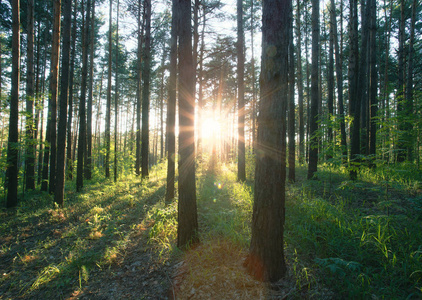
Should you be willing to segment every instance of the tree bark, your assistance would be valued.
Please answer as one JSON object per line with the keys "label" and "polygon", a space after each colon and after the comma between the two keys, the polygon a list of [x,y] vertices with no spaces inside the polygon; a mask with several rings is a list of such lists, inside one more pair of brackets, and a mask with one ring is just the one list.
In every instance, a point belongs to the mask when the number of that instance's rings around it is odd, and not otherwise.
{"label": "tree bark", "polygon": [[358,63],[359,58],[358,45],[358,34],[357,29],[358,25],[357,8],[357,0],[350,0],[350,16],[349,25],[350,51],[348,71],[349,83],[349,92],[350,114],[353,118],[353,122],[351,126],[351,137],[350,170],[349,175],[352,180],[356,180],[360,162],[359,158],[360,150],[360,120],[361,104],[360,106],[361,99],[357,93],[358,87],[358,76],[359,72]]}
{"label": "tree bark", "polygon": [[63,33],[62,56],[62,72],[60,80],[60,112],[58,126],[57,157],[57,161],[55,195],[54,200],[58,205],[62,207],[64,202],[65,174],[66,135],[66,128],[68,103],[69,81],[69,72],[70,66],[69,62],[70,54],[71,30],[71,22],[72,0],[63,0]]}
{"label": "tree bark", "polygon": [[178,30],[179,34],[179,124],[179,179],[178,188],[179,192],[178,213],[177,247],[181,248],[185,248],[198,241],[198,227],[196,197],[195,162],[194,128],[195,112],[194,93],[195,69],[193,64],[192,49],[191,14],[191,4],[190,0],[180,0],[179,5],[179,26]]}
{"label": "tree bark", "polygon": [[144,62],[143,81],[142,104],[142,132],[141,155],[141,175],[143,179],[149,176],[149,162],[148,164],[149,156],[149,121],[150,89],[151,58],[151,0],[145,0],[144,4],[146,11],[145,19],[146,17],[145,36]]}
{"label": "tree bark", "polygon": [[77,165],[76,191],[79,192],[83,189],[84,172],[84,159],[86,148],[86,102],[87,84],[88,62],[88,56],[90,41],[89,43],[90,18],[91,0],[87,0],[85,21],[83,26],[82,49],[82,58],[81,91],[79,107],[79,129],[78,142]]}
{"label": "tree bark", "polygon": [[34,68],[34,0],[28,0],[27,5],[27,13],[28,11],[27,20],[27,75],[26,98],[26,141],[25,172],[26,180],[25,185],[27,190],[31,190],[35,189],[35,145],[36,141],[34,141],[34,125],[33,104],[35,100],[34,93],[34,83],[35,79]]}
{"label": "tree bark", "polygon": [[301,1],[297,0],[296,28],[297,30],[297,74],[298,99],[299,113],[299,161],[301,164],[304,163],[305,153],[305,145],[304,140],[305,136],[304,121],[304,106],[303,99],[304,101],[303,91],[304,87],[303,86],[302,61],[302,54],[301,45],[302,41],[301,39],[302,35],[301,30],[301,22],[300,18],[301,14]]}
{"label": "tree bark", "polygon": [[105,170],[105,174],[106,178],[110,178],[110,153],[111,121],[111,99],[112,77],[112,8],[113,0],[110,0],[109,9],[109,24],[108,41],[109,45],[108,50],[109,51],[108,56],[108,76],[107,93],[106,106],[105,129],[105,140],[106,147]]}
{"label": "tree bark", "polygon": [[[170,51],[169,79],[168,92],[167,115],[167,152],[168,156],[166,196],[165,200],[166,204],[170,203],[174,198],[175,189],[174,185],[175,177],[175,126],[176,104],[176,88],[177,66],[177,39],[178,33],[177,29],[178,23],[178,0],[172,0],[172,13],[171,30]],[[201,84],[200,86],[200,93],[201,91]]]}
{"label": "tree bark", "polygon": [[[138,44],[137,53],[137,79],[136,102],[136,151],[135,172],[138,177],[141,173],[140,169],[141,167],[141,104],[142,99],[141,95],[142,79],[142,53],[143,35],[144,25],[143,23],[145,19],[143,17],[141,22],[141,6],[139,1],[138,10],[137,22],[138,28],[138,35],[137,40]],[[144,11],[145,13],[145,6]]]}
{"label": "tree bark", "polygon": [[288,177],[289,182],[295,182],[295,153],[296,149],[295,144],[295,90],[295,67],[294,54],[293,31],[293,6],[292,4],[290,13],[289,38],[289,52],[288,56],[289,60],[289,74],[288,113],[288,138],[289,142],[288,147],[289,152],[288,159],[289,172]]}
{"label": "tree bark", "polygon": [[118,174],[118,162],[117,158],[118,154],[118,115],[119,93],[119,10],[120,2],[121,1],[117,0],[116,24],[116,50],[115,57],[116,61],[115,78],[115,101],[114,105],[115,109],[114,136],[114,182],[117,182]]}
{"label": "tree bark", "polygon": [[288,99],[288,66],[289,34],[291,1],[279,0],[263,0],[262,33],[261,86],[261,99],[259,105],[256,166],[255,171],[255,185],[252,224],[252,234],[249,254],[245,262],[247,270],[260,280],[275,282],[286,274],[286,264],[284,258],[284,248],[285,194],[286,164],[286,111]]}
{"label": "tree bark", "polygon": [[6,207],[9,208],[16,207],[18,203],[18,122],[19,90],[20,68],[20,1],[18,0],[11,1],[12,9],[12,66],[10,109],[9,126],[9,134],[7,154],[7,168],[6,172],[7,192],[7,198]]}
{"label": "tree bark", "polygon": [[94,65],[94,54],[95,46],[94,48],[95,36],[95,32],[94,28],[95,22],[95,0],[92,0],[92,10],[90,39],[90,49],[89,78],[89,85],[87,103],[87,110],[86,133],[86,159],[84,168],[85,178],[89,180],[92,176],[92,105],[93,99]]}
{"label": "tree bark", "polygon": [[319,84],[319,50],[320,46],[319,7],[319,0],[312,0],[312,57],[311,80],[311,104],[309,126],[310,127],[309,136],[310,141],[309,144],[309,152],[308,179],[313,178],[315,172],[317,172],[318,156],[318,139],[317,135],[318,127],[318,120]]}
{"label": "tree bark", "polygon": [[244,82],[244,64],[245,60],[244,53],[244,41],[243,18],[243,0],[237,0],[237,42],[236,46],[237,50],[237,69],[238,103],[238,168],[237,179],[242,182],[246,180],[245,162],[245,135],[244,130],[245,124],[245,115]]}
{"label": "tree bark", "polygon": [[377,26],[376,13],[377,5],[375,0],[370,0],[369,3],[370,14],[369,41],[370,42],[369,49],[370,54],[369,59],[370,76],[369,91],[370,126],[369,137],[369,153],[372,166],[375,159],[376,151],[376,138],[377,124],[378,98],[377,92],[378,90],[378,83],[377,60],[376,35],[377,31]]}

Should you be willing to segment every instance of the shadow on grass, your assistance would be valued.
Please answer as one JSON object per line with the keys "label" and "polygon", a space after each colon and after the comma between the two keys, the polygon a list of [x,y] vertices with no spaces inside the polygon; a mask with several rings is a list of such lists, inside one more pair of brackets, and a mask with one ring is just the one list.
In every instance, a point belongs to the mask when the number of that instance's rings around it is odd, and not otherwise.
{"label": "shadow on grass", "polygon": [[165,186],[159,181],[141,182],[137,179],[127,179],[114,185],[109,181],[93,182],[85,187],[84,193],[77,194],[68,191],[64,209],[53,209],[51,196],[43,193],[32,192],[32,198],[22,203],[15,212],[1,212],[0,267],[2,274],[0,281],[0,294],[7,298],[27,297],[35,299],[61,298],[83,288],[89,280],[90,274],[98,273],[121,259],[132,235],[142,232],[144,230],[139,226],[150,208],[164,198]]}

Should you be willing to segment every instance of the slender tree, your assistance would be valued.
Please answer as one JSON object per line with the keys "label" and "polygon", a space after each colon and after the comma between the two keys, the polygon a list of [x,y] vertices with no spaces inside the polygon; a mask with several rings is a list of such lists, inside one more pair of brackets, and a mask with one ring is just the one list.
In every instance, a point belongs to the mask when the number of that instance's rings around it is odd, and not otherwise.
{"label": "slender tree", "polygon": [[318,120],[319,84],[319,60],[320,46],[319,5],[319,0],[312,0],[312,58],[311,81],[311,103],[309,125],[309,139],[310,137],[309,151],[308,179],[313,178],[314,174],[317,170],[318,158],[318,139],[317,135],[318,129]]}
{"label": "slender tree", "polygon": [[142,105],[142,132],[141,155],[141,170],[142,178],[145,178],[149,176],[149,168],[148,164],[149,152],[149,121],[150,89],[151,58],[151,0],[145,0],[144,2],[146,15],[145,16],[146,21],[145,32],[145,40],[144,59],[143,82]]}
{"label": "slender tree", "polygon": [[343,77],[342,60],[343,60],[338,41],[337,24],[336,16],[336,12],[334,0],[331,0],[330,23],[333,29],[331,33],[333,35],[333,39],[335,51],[335,61],[337,90],[338,106],[338,112],[340,119],[341,146],[342,148],[342,160],[345,165],[347,162],[347,141],[346,132],[345,119],[343,99]]}
{"label": "slender tree", "polygon": [[7,168],[6,172],[7,192],[7,200],[6,204],[7,208],[17,207],[18,201],[18,116],[19,94],[20,61],[20,0],[14,0],[11,2],[12,8],[12,66],[10,107],[9,128],[9,134],[7,154]]}
{"label": "slender tree", "polygon": [[305,136],[304,115],[304,105],[303,100],[304,102],[303,89],[304,89],[303,84],[302,61],[302,52],[301,45],[302,41],[301,22],[300,18],[301,14],[301,1],[297,0],[297,4],[296,5],[297,9],[296,18],[296,27],[297,45],[296,50],[297,48],[297,81],[298,95],[299,117],[299,162],[304,164],[305,152],[305,145],[304,140]]}
{"label": "slender tree", "polygon": [[295,182],[295,124],[295,86],[295,68],[294,53],[293,30],[293,5],[291,5],[290,20],[291,24],[289,26],[289,52],[288,56],[289,62],[289,66],[288,70],[289,74],[288,112],[288,138],[289,142],[288,147],[289,152],[288,157],[289,172],[288,177],[289,182]]}
{"label": "slender tree", "polygon": [[81,90],[79,106],[79,130],[78,141],[77,164],[77,170],[76,187],[77,193],[81,191],[83,187],[84,173],[84,159],[86,148],[86,104],[87,84],[88,62],[88,55],[90,43],[89,39],[89,35],[91,0],[87,0],[86,5],[86,12],[85,19],[83,27],[82,44],[82,63],[81,86]]}
{"label": "slender tree", "polygon": [[377,46],[376,48],[377,40],[376,42],[377,30],[376,10],[377,5],[375,0],[370,0],[368,5],[370,11],[369,15],[370,19],[369,30],[369,66],[370,70],[369,75],[369,109],[370,115],[369,122],[370,120],[369,141],[369,152],[372,162],[375,158],[376,150],[376,140],[377,122],[378,100],[378,83],[377,60]]}
{"label": "slender tree", "polygon": [[[142,56],[143,34],[143,30],[144,28],[143,23],[141,20],[141,6],[139,1],[137,20],[138,32],[137,43],[138,41],[137,56],[137,76],[136,99],[136,151],[135,172],[138,177],[141,173],[140,171],[141,163],[141,102],[142,100],[141,95],[141,91],[142,83],[141,85],[142,75]],[[143,17],[142,20],[146,20]],[[144,9],[145,12],[145,6]]]}
{"label": "slender tree", "polygon": [[237,0],[237,45],[236,43],[237,51],[237,66],[238,104],[238,172],[237,176],[239,181],[245,181],[246,179],[245,162],[245,135],[244,130],[245,124],[245,110],[244,87],[244,64],[245,60],[244,53],[244,41],[243,18],[243,0]]}
{"label": "slender tree", "polygon": [[175,177],[175,126],[176,104],[176,88],[177,66],[177,41],[178,7],[177,9],[178,0],[172,0],[172,15],[171,28],[170,51],[170,56],[168,93],[167,114],[167,151],[168,157],[166,195],[165,201],[168,203],[174,198],[175,189],[174,185]]}
{"label": "slender tree", "polygon": [[118,150],[118,115],[119,93],[119,16],[120,2],[121,1],[117,0],[116,24],[116,50],[115,57],[116,61],[115,76],[115,101],[114,105],[115,109],[114,136],[114,182],[117,182],[118,172],[118,164],[117,160]]}
{"label": "slender tree", "polygon": [[76,51],[77,17],[77,0],[75,0],[72,19],[73,24],[72,25],[72,30],[71,34],[72,46],[70,62],[69,87],[68,94],[69,94],[68,99],[68,108],[67,131],[67,139],[66,160],[67,172],[66,174],[68,179],[73,179],[73,167],[72,144],[72,129],[73,107],[73,87],[75,64]]}
{"label": "slender tree", "polygon": [[34,126],[33,106],[35,98],[34,93],[35,74],[34,71],[34,0],[28,0],[27,5],[27,65],[26,104],[26,146],[25,169],[26,182],[25,183],[26,189],[31,190],[35,189],[35,159]]}
{"label": "slender tree", "polygon": [[95,22],[95,0],[92,0],[92,9],[90,39],[90,49],[89,78],[89,83],[87,103],[87,107],[86,136],[86,157],[84,169],[86,179],[91,179],[92,175],[92,116],[93,94],[94,72],[94,68],[95,32],[94,28]]}
{"label": "slender tree", "polygon": [[106,148],[105,169],[105,174],[106,178],[110,178],[110,147],[111,113],[111,99],[112,77],[112,8],[113,0],[110,0],[109,7],[109,21],[108,44],[108,64],[107,93],[106,106],[105,129],[105,140]]}
{"label": "slender tree", "polygon": [[286,271],[286,266],[284,258],[284,247],[285,193],[286,163],[286,117],[285,112],[287,108],[288,96],[288,61],[290,14],[292,2],[284,0],[263,0],[262,31],[261,92],[258,120],[257,152],[255,174],[255,185],[252,224],[252,234],[250,248],[245,264],[250,273],[262,280],[274,282],[283,277]]}
{"label": "slender tree", "polygon": [[70,55],[71,29],[72,0],[63,0],[63,31],[62,54],[62,72],[60,80],[60,110],[58,126],[57,157],[55,196],[54,200],[59,206],[63,206],[64,198],[65,176],[65,165],[66,143],[67,116],[68,102],[69,80],[70,65],[69,61]]}
{"label": "slender tree", "polygon": [[179,40],[179,130],[179,172],[178,191],[179,191],[178,212],[177,247],[182,248],[188,247],[190,243],[194,243],[198,241],[198,227],[196,197],[195,162],[194,128],[195,112],[194,90],[195,74],[195,69],[193,64],[192,49],[191,14],[191,0],[180,0],[178,7],[178,15],[180,16],[178,24]]}
{"label": "slender tree", "polygon": [[348,72],[349,86],[349,96],[350,114],[353,118],[353,121],[351,129],[351,139],[350,162],[350,177],[353,181],[357,179],[357,170],[359,167],[360,141],[360,102],[361,98],[357,95],[358,85],[358,61],[359,57],[358,46],[358,34],[357,29],[358,25],[357,16],[357,0],[350,0],[350,9],[349,30],[350,48]]}

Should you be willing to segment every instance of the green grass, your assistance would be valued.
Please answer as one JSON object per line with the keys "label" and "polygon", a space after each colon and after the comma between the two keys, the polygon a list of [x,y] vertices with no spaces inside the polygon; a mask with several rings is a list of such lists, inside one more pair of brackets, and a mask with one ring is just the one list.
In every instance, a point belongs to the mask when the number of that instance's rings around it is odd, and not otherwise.
{"label": "green grass", "polygon": [[[290,298],[342,298],[417,299],[422,297],[422,208],[421,173],[410,166],[403,165],[393,169],[381,166],[375,170],[362,170],[357,181],[349,181],[346,170],[320,165],[316,180],[306,180],[306,168],[297,166],[297,182],[287,185],[286,194],[285,250],[288,267],[287,279],[296,287],[289,292]],[[166,206],[164,202],[166,166],[163,162],[152,169],[149,180],[144,181],[128,175],[116,184],[111,181],[97,178],[87,183],[83,193],[77,194],[68,189],[64,209],[54,207],[51,195],[35,192],[28,193],[15,212],[2,211],[0,218],[0,268],[4,272],[0,280],[0,295],[13,298],[20,296],[36,298],[70,294],[81,289],[91,281],[91,274],[98,274],[120,261],[130,240],[142,238],[147,240],[147,246],[155,251],[163,263],[181,254],[176,246],[177,226],[177,200]],[[197,165],[197,192],[199,232],[203,246],[216,240],[226,240],[247,252],[249,245],[253,198],[253,156],[249,154],[247,162],[248,182],[242,183],[236,182],[236,165],[232,163],[222,164],[209,173],[207,159]]]}

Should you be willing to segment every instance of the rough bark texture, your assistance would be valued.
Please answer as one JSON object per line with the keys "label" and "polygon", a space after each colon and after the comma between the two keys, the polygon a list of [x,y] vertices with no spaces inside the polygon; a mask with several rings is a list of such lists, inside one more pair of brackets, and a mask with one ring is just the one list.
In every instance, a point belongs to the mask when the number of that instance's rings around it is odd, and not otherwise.
{"label": "rough bark texture", "polygon": [[118,151],[118,115],[119,93],[119,12],[120,2],[121,1],[117,0],[116,24],[116,49],[115,58],[116,62],[115,71],[115,99],[114,106],[115,110],[114,119],[114,182],[117,182],[118,172],[118,165],[117,161]]}
{"label": "rough bark texture", "polygon": [[371,160],[375,160],[376,148],[377,115],[378,105],[378,97],[377,93],[378,87],[377,56],[376,39],[377,30],[376,9],[377,5],[375,0],[369,0],[370,6],[370,25],[369,41],[370,43],[369,48],[370,52],[369,61],[370,72],[369,93],[370,124],[369,141],[369,153],[371,157]]}
{"label": "rough bark texture", "polygon": [[141,155],[141,173],[143,179],[149,176],[149,167],[148,163],[149,157],[149,116],[150,94],[150,84],[151,62],[151,0],[145,0],[144,4],[146,12],[145,16],[146,20],[145,33],[144,65],[143,76],[143,82],[142,105],[142,132]]}
{"label": "rough bark texture", "polygon": [[244,134],[245,119],[244,78],[244,65],[245,61],[244,52],[244,41],[243,18],[243,0],[237,0],[237,64],[238,106],[238,172],[237,176],[239,181],[246,181],[245,162],[245,132]]}
{"label": "rough bark texture", "polygon": [[181,248],[187,248],[190,243],[194,243],[198,241],[198,227],[196,197],[195,162],[194,127],[195,104],[194,95],[195,70],[193,64],[192,50],[191,15],[191,4],[190,0],[180,0],[178,5],[180,19],[178,31],[180,36],[179,41],[179,143],[179,175],[178,188],[179,192],[178,211],[178,215],[177,246]]}
{"label": "rough bark texture", "polygon": [[[333,127],[331,121],[334,114],[334,108],[333,110],[334,102],[334,32],[333,28],[334,24],[330,21],[329,32],[329,37],[328,72],[328,78],[327,87],[328,97],[327,101],[328,111],[328,125],[327,132],[328,146],[327,159],[330,160],[332,159],[334,150]],[[332,5],[330,8],[331,10],[336,9]]]}
{"label": "rough bark texture", "polygon": [[10,109],[9,128],[9,136],[7,154],[7,168],[6,172],[7,190],[7,200],[6,204],[7,208],[17,207],[18,201],[18,123],[19,88],[20,66],[20,0],[14,0],[11,2],[12,8],[12,66]]}
{"label": "rough bark texture", "polygon": [[311,103],[309,123],[309,152],[308,179],[313,178],[314,174],[317,170],[318,158],[318,139],[317,135],[318,127],[318,113],[319,91],[319,51],[320,46],[319,5],[319,1],[313,0],[312,3],[312,56],[311,79]]}
{"label": "rough bark texture", "polygon": [[252,225],[252,234],[249,254],[245,262],[248,271],[261,280],[275,282],[285,275],[286,269],[283,250],[284,246],[283,237],[284,231],[285,209],[286,148],[286,116],[288,89],[288,57],[289,17],[291,6],[291,1],[281,0],[263,0],[261,80],[261,99],[259,105],[257,146],[256,153],[255,186]]}
{"label": "rough bark texture", "polygon": [[138,22],[137,53],[137,79],[136,102],[136,151],[135,172],[138,177],[140,175],[141,159],[141,100],[142,102],[141,93],[142,67],[142,55],[143,33],[143,24],[141,20],[141,6],[139,2],[138,9],[138,17],[137,24]]}

